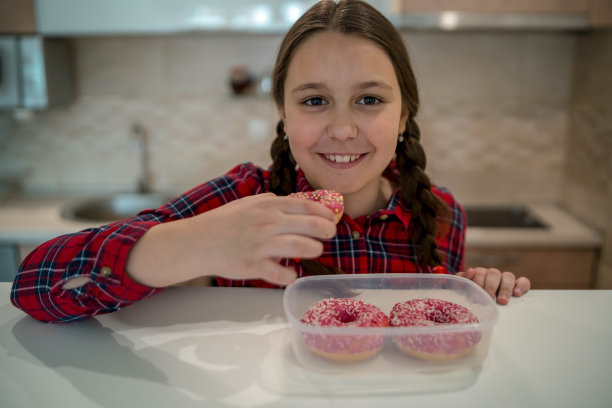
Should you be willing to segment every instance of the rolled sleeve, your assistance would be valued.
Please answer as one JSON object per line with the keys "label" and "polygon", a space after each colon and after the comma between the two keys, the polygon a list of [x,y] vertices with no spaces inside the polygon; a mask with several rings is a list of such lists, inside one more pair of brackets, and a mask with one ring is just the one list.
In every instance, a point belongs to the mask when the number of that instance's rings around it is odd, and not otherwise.
{"label": "rolled sleeve", "polygon": [[[25,259],[14,282],[11,297],[13,304],[38,320],[49,322],[65,322],[81,320],[99,314],[115,311],[163,290],[144,286],[132,280],[126,271],[126,264],[130,250],[144,233],[159,222],[153,221],[118,223],[62,236],[47,242]],[[76,278],[85,278],[86,284],[70,289],[64,289],[65,284]]]}

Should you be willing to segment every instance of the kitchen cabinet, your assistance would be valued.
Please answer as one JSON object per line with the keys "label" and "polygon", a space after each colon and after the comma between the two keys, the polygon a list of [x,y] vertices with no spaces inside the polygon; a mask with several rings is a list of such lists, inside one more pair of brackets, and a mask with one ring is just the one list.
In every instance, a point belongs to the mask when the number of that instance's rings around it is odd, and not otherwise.
{"label": "kitchen cabinet", "polygon": [[466,246],[465,263],[466,267],[482,266],[495,268],[505,271],[510,271],[519,276],[526,276],[531,280],[533,289],[594,289],[596,278],[596,270],[598,258],[598,250],[594,248],[566,247],[513,247],[487,248]]}
{"label": "kitchen cabinet", "polygon": [[403,0],[401,4],[403,11],[439,11],[443,10],[489,12],[587,12],[590,6],[591,0],[542,0],[538,1],[528,0],[514,0],[510,1],[504,0]]}
{"label": "kitchen cabinet", "polygon": [[12,282],[21,263],[29,253],[33,251],[42,242],[34,244],[21,244],[18,242],[2,242],[0,245],[0,282]]}
{"label": "kitchen cabinet", "polygon": [[31,34],[36,32],[36,21],[33,0],[3,0],[0,4],[0,34]]}
{"label": "kitchen cabinet", "polygon": [[11,282],[15,276],[19,263],[19,258],[18,249],[16,245],[6,244],[0,244],[0,282]]}
{"label": "kitchen cabinet", "polygon": [[36,10],[40,32],[49,36],[80,35],[91,35],[172,34],[184,32],[232,31],[263,32],[285,32],[295,20],[315,2],[314,0],[291,1],[281,0],[236,0],[221,2],[214,0],[131,0],[127,2],[123,0],[35,0]]}
{"label": "kitchen cabinet", "polygon": [[[318,0],[235,0],[223,2],[212,0],[122,0],[34,0],[38,30],[42,34],[48,36],[111,35],[146,35],[173,34],[187,32],[205,32],[228,31],[268,33],[284,33],[302,13]],[[423,28],[436,30],[474,28],[583,30],[598,26],[612,26],[612,3],[608,0],[515,0],[511,1],[495,0],[368,0],[401,29]],[[452,16],[447,11],[454,11]]]}
{"label": "kitchen cabinet", "polygon": [[594,28],[605,27],[612,27],[612,2],[608,0],[543,0],[539,1],[525,0],[514,0],[510,1],[504,0],[401,0],[399,7],[401,13],[434,13],[446,11],[452,11],[462,13],[498,13],[502,14],[507,13],[527,14],[538,15],[542,17],[550,17],[557,16],[561,19],[572,16],[585,18],[588,27]]}
{"label": "kitchen cabinet", "polygon": [[612,28],[612,1],[608,0],[591,0],[591,6],[589,12],[591,25],[596,28]]}

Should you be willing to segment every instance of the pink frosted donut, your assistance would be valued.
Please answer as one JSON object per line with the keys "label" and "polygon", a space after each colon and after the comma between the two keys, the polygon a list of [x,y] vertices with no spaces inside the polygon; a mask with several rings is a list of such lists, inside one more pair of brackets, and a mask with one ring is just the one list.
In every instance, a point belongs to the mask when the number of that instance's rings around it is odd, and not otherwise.
{"label": "pink frosted donut", "polygon": [[[394,336],[393,341],[398,349],[405,353],[422,359],[435,361],[455,359],[467,355],[481,339],[480,331],[471,330],[458,332],[450,330],[447,332]],[[415,299],[395,304],[390,313],[390,326],[417,326],[421,327],[447,325],[479,323],[477,317],[465,307],[452,302],[428,298],[423,299]]]}
{"label": "pink frosted donut", "polygon": [[299,192],[290,194],[289,197],[299,198],[303,198],[319,202],[327,207],[333,211],[337,218],[337,223],[341,219],[344,209],[344,200],[342,195],[332,190],[324,190],[320,189],[322,190],[318,190],[307,192]]}
{"label": "pink frosted donut", "polygon": [[[306,311],[301,320],[304,323],[316,326],[365,328],[366,327],[385,327],[389,325],[389,318],[378,307],[360,300],[341,298],[328,298],[314,304]],[[384,340],[384,335],[352,335],[304,333],[304,339],[308,348],[315,353],[331,360],[341,362],[352,362],[364,360],[372,357],[378,353],[383,346]]]}

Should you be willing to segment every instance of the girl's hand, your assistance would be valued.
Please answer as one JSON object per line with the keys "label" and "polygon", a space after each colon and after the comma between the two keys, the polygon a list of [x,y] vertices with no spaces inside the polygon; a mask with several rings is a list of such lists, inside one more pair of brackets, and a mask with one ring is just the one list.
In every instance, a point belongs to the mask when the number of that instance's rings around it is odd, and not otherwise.
{"label": "girl's hand", "polygon": [[514,274],[510,272],[501,272],[497,269],[489,269],[481,267],[476,268],[468,268],[467,271],[457,273],[457,276],[462,276],[471,280],[483,288],[492,298],[497,300],[497,303],[504,305],[508,303],[511,296],[520,297],[530,289],[530,282],[528,278],[524,277],[516,278]]}
{"label": "girl's hand", "polygon": [[320,256],[324,247],[319,239],[329,239],[336,234],[335,216],[331,210],[316,202],[286,197],[280,197],[267,193],[238,199],[213,210],[192,217],[158,225],[150,229],[133,248],[128,259],[128,270],[133,279],[148,286],[158,287],[171,285],[201,276],[214,275],[232,279],[263,279],[275,284],[284,285],[291,283],[297,278],[294,269],[283,267],[277,262],[282,258],[314,258]]}

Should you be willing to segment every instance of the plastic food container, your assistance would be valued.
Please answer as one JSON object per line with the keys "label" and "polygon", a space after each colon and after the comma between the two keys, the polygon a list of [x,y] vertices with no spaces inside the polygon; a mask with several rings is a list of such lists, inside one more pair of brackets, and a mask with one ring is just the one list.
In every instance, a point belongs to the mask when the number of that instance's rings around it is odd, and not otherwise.
{"label": "plastic food container", "polygon": [[[363,373],[369,378],[401,382],[409,373],[429,373],[480,367],[488,352],[493,329],[498,319],[498,309],[492,298],[479,286],[467,279],[450,275],[428,274],[367,274],[361,275],[330,275],[301,278],[287,288],[284,294],[284,309],[291,328],[291,344],[297,363],[307,369],[321,372],[350,374],[354,376]],[[302,323],[301,319],[307,309],[316,302],[328,298],[347,298],[358,299],[374,304],[388,315],[395,304],[412,299],[431,298],[453,302],[468,308],[478,319],[478,323],[419,327],[321,327]],[[430,341],[442,338],[462,339],[468,337],[477,341],[466,356],[438,361],[425,360],[403,353],[396,346],[394,339],[413,339],[417,341]],[[383,347],[376,355],[366,360],[355,362],[337,362],[314,353],[308,346],[313,344],[313,338],[320,342],[339,337],[349,342],[367,338],[382,338]]]}

